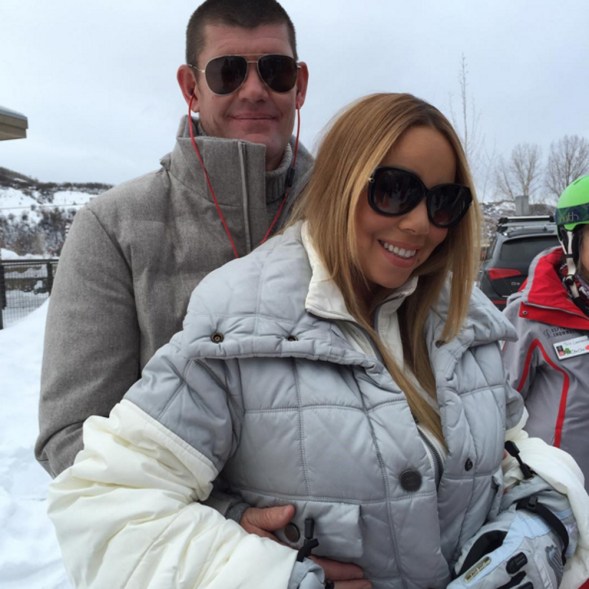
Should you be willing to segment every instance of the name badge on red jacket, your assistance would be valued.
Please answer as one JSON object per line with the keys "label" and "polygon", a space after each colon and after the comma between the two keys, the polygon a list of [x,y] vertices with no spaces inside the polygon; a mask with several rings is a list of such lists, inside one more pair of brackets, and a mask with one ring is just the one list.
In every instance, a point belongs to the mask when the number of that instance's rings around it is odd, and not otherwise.
{"label": "name badge on red jacket", "polygon": [[589,336],[581,336],[553,344],[555,350],[559,360],[564,360],[568,358],[577,356],[589,353]]}

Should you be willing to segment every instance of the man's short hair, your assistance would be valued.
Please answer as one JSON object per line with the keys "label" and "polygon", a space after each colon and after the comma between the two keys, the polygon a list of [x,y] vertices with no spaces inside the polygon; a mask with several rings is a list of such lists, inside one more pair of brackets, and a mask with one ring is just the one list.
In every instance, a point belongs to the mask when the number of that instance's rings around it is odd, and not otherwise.
{"label": "man's short hair", "polygon": [[206,24],[214,24],[252,29],[261,25],[276,24],[286,24],[288,32],[289,40],[295,60],[298,60],[296,45],[296,38],[294,26],[286,11],[276,0],[207,0],[198,7],[189,20],[186,33],[186,63],[196,66],[198,58],[205,44],[205,38],[204,29]]}
{"label": "man's short hair", "polygon": [[285,24],[288,31],[288,35],[294,58],[298,61],[295,28],[286,11],[276,0],[205,0],[193,13],[186,28],[186,63],[193,65],[198,65],[197,61],[205,43],[205,25],[214,24],[247,29],[253,29],[262,25]]}

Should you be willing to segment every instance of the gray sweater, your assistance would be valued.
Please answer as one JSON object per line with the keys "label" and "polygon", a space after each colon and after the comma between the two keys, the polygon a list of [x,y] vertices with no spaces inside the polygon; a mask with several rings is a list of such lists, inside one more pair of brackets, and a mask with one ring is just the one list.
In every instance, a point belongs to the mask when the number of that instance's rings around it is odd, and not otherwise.
{"label": "gray sweater", "polygon": [[[40,432],[36,446],[36,458],[54,476],[71,464],[82,445],[82,424],[89,415],[106,415],[137,379],[149,358],[179,330],[192,290],[205,275],[234,257],[189,138],[187,119],[183,117],[174,150],[162,159],[159,170],[115,187],[92,201],[77,213],[62,253],[49,303],[41,381]],[[262,240],[282,200],[287,169],[292,160],[292,147],[288,146],[281,166],[274,172],[265,172],[265,147],[237,140],[198,137],[197,141],[221,208],[240,256],[250,252]],[[283,223],[294,200],[304,185],[312,164],[311,155],[299,146],[294,182],[277,227]]]}

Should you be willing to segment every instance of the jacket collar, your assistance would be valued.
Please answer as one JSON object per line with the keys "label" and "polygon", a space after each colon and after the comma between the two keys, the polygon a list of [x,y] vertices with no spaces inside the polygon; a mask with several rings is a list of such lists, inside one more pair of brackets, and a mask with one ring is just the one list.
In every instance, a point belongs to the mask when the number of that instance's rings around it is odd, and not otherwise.
{"label": "jacket collar", "polygon": [[[293,148],[289,142],[286,146],[280,165],[275,170],[266,171],[266,202],[270,204],[282,198],[284,194],[285,188],[286,175],[293,159]],[[190,136],[188,124],[188,117],[184,117],[178,131],[177,138],[188,138],[190,141]],[[204,131],[200,123],[200,119],[193,119],[196,137],[209,137]],[[242,143],[247,146],[247,141]],[[237,142],[240,140],[233,140]]]}
{"label": "jacket collar", "polygon": [[[357,322],[347,309],[343,295],[331,277],[314,246],[308,230],[308,224],[304,222],[301,228],[301,240],[309,260],[312,274],[305,302],[306,310],[322,318],[333,320],[341,320]],[[381,316],[385,313],[389,315],[396,312],[406,298],[414,291],[417,286],[418,278],[412,278],[406,284],[392,292],[382,304],[379,312]]]}
{"label": "jacket collar", "polygon": [[[265,146],[232,139],[197,135],[195,130],[195,139],[212,183],[220,206],[241,206],[244,192],[249,195],[255,195],[265,205]],[[205,200],[212,200],[201,166],[197,158],[190,138],[188,117],[184,115],[181,120],[173,151],[161,160],[162,165],[178,181],[189,189],[196,188]]]}
{"label": "jacket collar", "polygon": [[[265,146],[244,141],[199,135],[195,139],[204,162],[221,211],[235,211],[225,218],[240,256],[246,254],[259,244],[267,232],[269,224],[279,209],[285,189],[287,173],[292,160],[292,146],[286,150],[282,164],[275,171],[265,172]],[[169,185],[169,189],[180,193],[202,211],[212,210],[216,207],[200,163],[193,147],[188,126],[195,123],[185,115],[182,119],[173,151],[161,160],[164,173],[160,175],[161,181]],[[299,144],[294,182],[288,193],[287,201],[274,228],[274,232],[279,230],[288,216],[292,204],[304,186],[312,167],[312,156]],[[202,214],[200,223],[209,223]],[[219,232],[223,228],[219,222]]]}
{"label": "jacket collar", "polygon": [[524,318],[552,325],[585,330],[589,330],[589,319],[574,303],[569,296],[561,280],[559,269],[563,259],[562,248],[558,246],[546,252],[542,253],[534,259],[530,267],[528,278],[522,293],[519,315]]}
{"label": "jacket collar", "polygon": [[[265,191],[260,191],[256,188],[248,192],[265,195],[265,202],[270,203],[280,200],[285,190],[287,173],[293,158],[293,137],[287,146],[282,161],[278,168],[267,172],[265,168],[265,146],[241,140],[206,136],[202,131],[197,119],[190,122],[194,125],[196,141],[214,186],[245,186],[262,177],[265,183]],[[172,152],[161,159],[161,165],[183,184],[187,186],[205,186],[204,176],[199,162],[195,154],[190,137],[188,116],[184,115],[181,119],[176,137],[176,144]],[[298,150],[294,183],[290,191],[291,196],[299,192],[306,182],[313,163],[313,158],[303,145],[299,144]],[[233,203],[230,189],[217,190],[220,205]],[[202,193],[209,198],[207,190]]]}

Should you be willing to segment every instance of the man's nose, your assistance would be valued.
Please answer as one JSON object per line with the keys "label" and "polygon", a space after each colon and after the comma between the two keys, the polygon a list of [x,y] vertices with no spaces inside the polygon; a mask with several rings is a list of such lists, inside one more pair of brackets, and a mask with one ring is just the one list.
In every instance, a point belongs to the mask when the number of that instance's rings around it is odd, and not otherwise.
{"label": "man's nose", "polygon": [[245,80],[239,90],[240,95],[252,99],[256,99],[258,100],[267,96],[269,92],[269,89],[260,76],[258,71],[257,62],[249,61]]}

